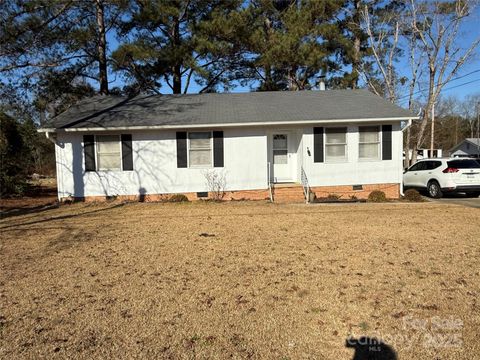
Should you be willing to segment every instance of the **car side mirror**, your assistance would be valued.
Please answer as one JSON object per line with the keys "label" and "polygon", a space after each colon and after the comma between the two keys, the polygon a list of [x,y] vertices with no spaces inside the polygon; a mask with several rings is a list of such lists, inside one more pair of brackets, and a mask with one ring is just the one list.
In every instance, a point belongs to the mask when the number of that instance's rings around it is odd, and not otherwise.
{"label": "car side mirror", "polygon": [[408,172],[408,168],[404,168],[403,174],[407,173]]}

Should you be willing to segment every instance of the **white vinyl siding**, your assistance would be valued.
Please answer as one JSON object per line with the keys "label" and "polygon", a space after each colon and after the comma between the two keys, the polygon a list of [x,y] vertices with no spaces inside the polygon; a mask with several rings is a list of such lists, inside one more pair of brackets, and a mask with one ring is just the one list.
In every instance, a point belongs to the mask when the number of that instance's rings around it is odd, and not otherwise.
{"label": "white vinyl siding", "polygon": [[96,144],[97,165],[97,169],[101,171],[108,170],[121,170],[121,156],[120,135],[98,135],[95,142]]}
{"label": "white vinyl siding", "polygon": [[329,128],[325,128],[325,162],[342,162],[347,160],[347,138],[346,140],[347,128],[345,127],[333,127]]}
{"label": "white vinyl siding", "polygon": [[380,130],[379,126],[364,126],[359,128],[359,159],[364,160],[380,160]]}
{"label": "white vinyl siding", "polygon": [[188,135],[188,149],[189,167],[212,167],[213,162],[212,141],[212,132],[190,132]]}

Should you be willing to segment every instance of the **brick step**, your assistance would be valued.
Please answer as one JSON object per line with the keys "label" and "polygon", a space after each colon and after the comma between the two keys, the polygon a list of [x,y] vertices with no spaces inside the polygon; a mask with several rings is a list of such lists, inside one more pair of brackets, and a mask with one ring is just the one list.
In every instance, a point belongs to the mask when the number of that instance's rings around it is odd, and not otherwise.
{"label": "brick step", "polygon": [[273,192],[274,202],[284,203],[293,202],[303,202],[304,200],[303,188],[299,186],[295,186],[289,187],[284,186],[282,187],[275,187]]}
{"label": "brick step", "polygon": [[303,196],[303,192],[293,193],[294,192],[288,193],[283,193],[275,192],[274,195],[277,196],[283,196],[287,197],[292,196],[292,197],[299,196]]}
{"label": "brick step", "polygon": [[274,198],[274,202],[277,203],[303,203],[304,201],[304,199],[302,198]]}

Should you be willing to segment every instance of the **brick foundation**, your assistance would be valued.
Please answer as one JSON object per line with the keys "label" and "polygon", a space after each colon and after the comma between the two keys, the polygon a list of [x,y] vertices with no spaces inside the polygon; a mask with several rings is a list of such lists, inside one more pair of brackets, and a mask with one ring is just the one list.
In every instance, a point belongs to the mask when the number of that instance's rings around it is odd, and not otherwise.
{"label": "brick foundation", "polygon": [[[68,197],[62,198],[59,200],[64,203],[69,202],[97,202],[113,200],[139,202],[166,202],[173,194],[147,194],[145,195],[129,195],[107,196]],[[259,190],[227,191],[226,190],[223,200],[233,201],[237,200],[269,200],[269,193],[268,189],[261,189]],[[184,195],[191,201],[200,200],[204,200],[214,198],[210,192],[208,197],[204,198],[199,198],[196,192],[181,193]]]}
{"label": "brick foundation", "polygon": [[[366,199],[370,193],[375,190],[383,191],[388,199],[399,199],[400,184],[371,184],[363,185],[363,190],[354,190],[351,185],[311,187],[317,198],[325,198],[333,194],[340,196],[341,199],[350,199],[353,195],[358,199]],[[92,202],[112,200],[142,202],[158,202],[167,201],[173,194],[150,194],[146,195],[123,195],[107,197],[108,196],[89,196],[82,198],[67,197],[59,200],[62,202],[80,201],[87,202]],[[227,191],[222,200],[269,200],[269,193],[268,189],[260,189],[257,190]],[[299,202],[303,201],[303,193],[300,185],[293,185],[288,187],[279,187],[274,189],[275,199],[276,202]],[[199,198],[195,192],[182,193],[191,201],[205,199],[207,198]],[[208,198],[212,198],[211,193]]]}
{"label": "brick foundation", "polygon": [[369,194],[374,190],[378,190],[383,191],[388,199],[398,199],[400,196],[400,184],[390,183],[384,184],[367,184],[362,186],[363,190],[353,190],[352,185],[336,186],[332,186],[312,187],[311,189],[315,194],[317,198],[325,198],[332,194],[339,195],[341,199],[350,199],[353,195],[358,199],[367,199]]}

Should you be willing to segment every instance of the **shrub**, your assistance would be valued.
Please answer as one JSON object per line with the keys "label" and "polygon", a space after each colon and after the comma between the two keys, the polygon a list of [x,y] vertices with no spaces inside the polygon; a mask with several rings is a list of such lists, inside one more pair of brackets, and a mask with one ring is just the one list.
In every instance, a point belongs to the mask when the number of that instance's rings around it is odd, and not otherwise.
{"label": "shrub", "polygon": [[171,196],[167,199],[167,202],[173,202],[171,203],[182,202],[189,202],[189,200],[186,195],[182,194],[175,194]]}
{"label": "shrub", "polygon": [[28,168],[26,147],[25,142],[22,136],[19,122],[4,113],[0,113],[0,157],[1,161],[0,168],[0,196],[17,195],[23,195],[27,186],[27,173],[26,168]]}
{"label": "shrub", "polygon": [[384,192],[379,190],[374,190],[369,194],[368,199],[369,202],[383,202],[387,201],[386,196]]}
{"label": "shrub", "polygon": [[413,189],[409,189],[405,191],[404,196],[403,198],[408,201],[415,202],[419,202],[423,201],[423,199],[419,192],[417,190]]}
{"label": "shrub", "polygon": [[331,193],[333,194],[328,194],[327,199],[330,200],[339,200],[341,197],[341,195],[335,194]]}
{"label": "shrub", "polygon": [[226,175],[224,171],[217,172],[216,170],[206,170],[203,174],[206,180],[206,184],[210,195],[212,200],[217,201],[222,201],[225,195],[225,189],[227,184]]}

